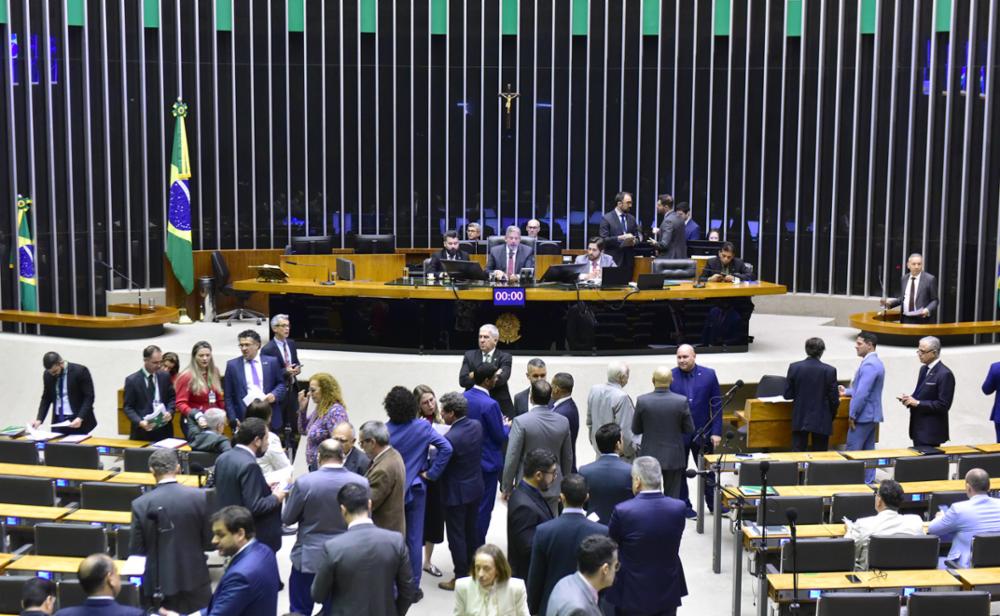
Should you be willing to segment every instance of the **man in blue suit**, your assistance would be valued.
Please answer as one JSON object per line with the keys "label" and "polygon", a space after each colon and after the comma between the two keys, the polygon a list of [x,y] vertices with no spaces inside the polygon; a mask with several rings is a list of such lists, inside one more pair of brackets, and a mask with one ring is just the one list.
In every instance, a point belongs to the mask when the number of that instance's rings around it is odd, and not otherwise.
{"label": "man in blue suit", "polygon": [[573,473],[563,478],[560,491],[560,500],[563,506],[560,516],[539,525],[534,534],[528,577],[526,581],[528,605],[531,614],[544,613],[552,590],[561,579],[575,570],[577,565],[576,556],[582,541],[593,534],[607,536],[608,530],[606,526],[588,519],[584,507],[588,497],[588,487],[586,479],[581,475]]}
{"label": "man in blue suit", "polygon": [[270,323],[273,336],[261,349],[260,356],[269,356],[277,360],[282,370],[282,376],[287,390],[281,406],[282,416],[284,423],[283,429],[277,432],[285,440],[285,429],[291,428],[293,434],[289,437],[293,440],[291,444],[294,449],[298,441],[296,416],[298,401],[296,389],[296,380],[301,371],[301,367],[295,342],[289,337],[290,331],[290,320],[288,314],[276,314],[271,318]]}
{"label": "man in blue suit", "polygon": [[574,385],[574,379],[572,374],[562,372],[554,375],[551,384],[551,401],[553,411],[567,418],[570,426],[572,453],[572,472],[577,472],[575,449],[579,431],[579,410],[572,396]]}
{"label": "man in blue suit", "polygon": [[684,228],[685,242],[688,243],[692,241],[701,241],[703,238],[702,230],[698,224],[693,218],[690,209],[690,205],[686,202],[681,202],[674,208],[685,222]]}
{"label": "man in blue suit", "polygon": [[87,595],[86,601],[81,605],[63,608],[56,613],[60,616],[142,616],[146,613],[140,608],[121,605],[114,600],[121,590],[121,579],[113,560],[107,554],[93,554],[82,561],[78,568],[78,576],[82,589]]}
{"label": "man in blue suit", "polygon": [[674,616],[683,596],[687,595],[686,582],[679,554],[680,541],[685,527],[685,504],[681,501],[662,494],[662,477],[660,463],[654,458],[642,455],[633,462],[632,470],[634,498],[617,506],[612,514],[609,526],[609,537],[618,543],[621,568],[606,599],[616,607],[616,614]]}
{"label": "man in blue suit", "polygon": [[451,581],[442,581],[437,585],[444,590],[454,590],[456,579],[468,576],[475,551],[479,547],[477,526],[479,507],[484,494],[483,477],[480,468],[483,440],[483,427],[479,422],[468,417],[468,402],[461,392],[450,392],[440,396],[441,418],[450,426],[445,435],[452,447],[452,456],[440,479],[448,542],[453,561],[455,573]]}
{"label": "man in blue suit", "polygon": [[987,472],[978,468],[973,468],[965,475],[967,500],[955,503],[945,512],[939,512],[927,529],[928,534],[940,536],[944,540],[952,538],[951,548],[945,560],[955,562],[954,568],[971,568],[972,539],[977,535],[1000,532],[1000,500],[989,496],[990,478]]}
{"label": "man in blue suit", "polygon": [[[982,390],[985,395],[991,395],[1000,390],[1000,362],[996,362],[991,365],[986,378],[982,386]],[[996,396],[994,402],[990,418],[991,421],[994,422],[997,442],[1000,443],[1000,396]]]}
{"label": "man in blue suit", "polygon": [[[694,348],[688,344],[678,346],[676,353],[677,367],[672,370],[672,381],[669,390],[687,398],[690,412],[694,425],[694,433],[684,435],[687,451],[684,457],[686,462],[689,453],[697,466],[699,455],[711,454],[721,441],[722,427],[722,415],[720,407],[722,397],[717,375],[713,369],[697,364],[697,357]],[[709,475],[706,479],[705,501],[710,512],[714,506],[715,478]],[[697,515],[689,499],[688,483],[685,479],[681,484],[680,498],[686,503],[686,513],[689,518],[693,518]]]}
{"label": "man in blue suit", "polygon": [[940,342],[938,338],[929,336],[920,339],[917,350],[918,358],[923,365],[920,371],[917,385],[912,395],[903,394],[897,399],[910,410],[909,435],[913,442],[913,447],[919,451],[930,452],[949,439],[949,426],[948,413],[952,404],[955,387],[955,378],[951,370],[940,361]]}
{"label": "man in blue suit", "polygon": [[[882,394],[885,375],[884,367],[876,352],[877,336],[870,332],[860,332],[856,338],[855,346],[857,354],[862,360],[849,388],[839,386],[839,395],[851,397],[849,412],[849,428],[846,444],[846,450],[870,450],[875,448],[875,435],[878,424],[883,421]],[[866,469],[865,474],[865,481],[869,483],[874,480],[875,469]]]}
{"label": "man in blue suit", "polygon": [[496,499],[500,476],[503,467],[504,449],[508,437],[509,427],[505,425],[500,405],[489,393],[496,381],[497,366],[485,362],[476,368],[474,374],[475,385],[470,389],[465,391],[464,396],[468,402],[468,417],[481,423],[483,430],[483,437],[481,464],[484,492],[478,512],[477,529],[477,545],[484,545]]}
{"label": "man in blue suit", "polygon": [[579,473],[586,478],[589,489],[589,499],[587,503],[587,514],[596,513],[600,522],[606,525],[610,520],[612,512],[619,503],[633,498],[632,488],[631,465],[620,457],[622,445],[621,428],[615,423],[609,423],[600,427],[595,434],[595,439],[600,455],[596,461],[580,468]]}
{"label": "man in blue suit", "polygon": [[825,349],[825,342],[820,338],[813,337],[805,342],[806,359],[790,364],[787,373],[787,384],[784,398],[793,400],[792,419],[792,451],[824,451],[828,449],[829,436],[832,432],[833,421],[839,406],[839,398],[836,368],[820,361]]}
{"label": "man in blue suit", "polygon": [[266,401],[273,406],[271,429],[279,433],[284,422],[281,406],[287,391],[281,365],[272,357],[260,355],[261,339],[255,330],[245,330],[238,335],[241,357],[227,361],[224,378],[224,393],[227,415],[232,426],[244,419],[246,412],[246,399],[249,394],[255,399]]}

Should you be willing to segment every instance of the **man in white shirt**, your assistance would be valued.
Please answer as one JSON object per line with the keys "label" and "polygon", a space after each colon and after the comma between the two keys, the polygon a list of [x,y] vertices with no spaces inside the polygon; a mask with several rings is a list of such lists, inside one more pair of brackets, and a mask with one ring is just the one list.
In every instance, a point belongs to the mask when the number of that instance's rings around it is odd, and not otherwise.
{"label": "man in white shirt", "polygon": [[855,551],[856,567],[860,570],[868,570],[868,549],[871,535],[924,535],[923,521],[919,516],[910,514],[900,515],[898,510],[903,501],[904,491],[899,483],[890,479],[882,481],[875,496],[876,515],[858,519],[852,523],[845,519],[847,526],[845,537],[855,540]]}
{"label": "man in white shirt", "polygon": [[958,568],[971,568],[972,543],[975,535],[1000,532],[1000,499],[989,497],[990,477],[984,469],[973,468],[965,475],[966,490],[969,500],[956,503],[945,511],[937,513],[936,518],[928,525],[928,532],[946,539],[952,536],[952,542],[950,550],[944,561],[954,561]]}
{"label": "man in white shirt", "polygon": [[595,236],[589,240],[586,254],[577,256],[575,260],[575,264],[588,264],[588,271],[579,275],[580,280],[589,281],[600,282],[602,278],[602,270],[606,267],[616,267],[615,260],[609,255],[604,252],[605,243],[603,238]]}
{"label": "man in white shirt", "polygon": [[924,271],[924,265],[922,255],[918,253],[912,253],[907,260],[908,273],[903,275],[901,282],[900,296],[882,299],[880,303],[887,308],[901,306],[901,315],[900,322],[904,324],[924,324],[929,323],[938,305],[937,282],[934,276]]}

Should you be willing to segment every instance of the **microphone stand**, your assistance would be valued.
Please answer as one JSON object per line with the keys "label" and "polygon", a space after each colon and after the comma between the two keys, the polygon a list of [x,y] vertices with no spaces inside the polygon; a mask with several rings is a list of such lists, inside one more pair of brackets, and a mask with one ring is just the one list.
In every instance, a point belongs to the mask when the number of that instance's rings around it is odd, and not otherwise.
{"label": "microphone stand", "polygon": [[[703,461],[705,445],[704,440],[706,434],[711,428],[716,418],[720,416],[725,406],[732,398],[736,391],[743,386],[742,381],[738,381],[737,385],[721,397],[720,402],[715,410],[710,412],[709,420],[692,436],[691,442],[698,444],[700,454],[696,460],[698,470],[703,467]],[[706,488],[704,476],[700,476],[698,486],[697,502],[694,506],[697,512],[696,529],[697,534],[704,534],[704,492]],[[718,502],[713,502],[716,512],[720,511]],[[720,485],[717,480],[716,486]]]}
{"label": "microphone stand", "polygon": [[767,498],[767,474],[769,470],[770,462],[764,459],[759,466],[761,478],[761,497],[759,505],[757,518],[761,536],[761,543],[756,555],[756,574],[758,578],[758,616],[767,616],[767,591],[766,568],[767,544],[767,510],[766,506]]}
{"label": "microphone stand", "polygon": [[[94,261],[107,268],[110,272],[118,275],[128,282],[130,286],[129,290],[131,290],[131,286],[135,286],[138,294],[138,303],[141,311],[143,302],[142,301],[142,287],[128,276],[108,263],[99,258],[95,257]],[[112,284],[112,290],[114,290]]]}
{"label": "microphone stand", "polygon": [[163,604],[164,596],[162,589],[161,582],[162,575],[160,570],[162,561],[160,547],[160,535],[163,531],[162,525],[163,507],[157,507],[156,512],[150,512],[149,517],[154,520],[156,527],[156,531],[154,534],[154,548],[156,552],[156,562],[154,584],[154,592],[152,596],[152,603],[153,613],[158,613]]}
{"label": "microphone stand", "polygon": [[[711,465],[710,469],[715,478],[715,488],[713,496],[714,511],[713,528],[714,533],[713,548],[713,572],[717,573],[721,573],[721,543],[722,521],[722,494],[721,489],[722,481],[721,477],[724,466],[724,461],[725,453],[720,453],[716,462]],[[728,444],[734,435],[732,431],[727,431],[723,443],[728,446]]]}
{"label": "microphone stand", "polygon": [[[790,527],[791,546],[792,558],[793,592],[792,602],[789,606],[789,612],[794,615],[799,613],[800,607],[798,600],[798,579],[797,556],[797,551],[796,516],[788,515],[788,519]],[[786,514],[792,514],[790,509]]]}

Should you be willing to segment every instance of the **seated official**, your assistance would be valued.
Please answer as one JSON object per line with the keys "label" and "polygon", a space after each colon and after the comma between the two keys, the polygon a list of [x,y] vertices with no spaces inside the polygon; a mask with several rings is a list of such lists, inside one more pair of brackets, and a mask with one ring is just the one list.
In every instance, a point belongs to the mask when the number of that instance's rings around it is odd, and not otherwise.
{"label": "seated official", "polygon": [[733,282],[737,280],[744,281],[753,280],[753,275],[742,260],[735,257],[735,246],[730,242],[724,242],[716,257],[711,257],[706,263],[701,276],[701,281],[716,282]]}
{"label": "seated official", "polygon": [[454,616],[490,616],[494,615],[515,616],[529,616],[524,580],[512,577],[511,568],[502,550],[493,544],[484,544],[475,551],[473,566],[469,577],[460,578],[456,581]]}
{"label": "seated official", "polygon": [[54,613],[56,601],[56,584],[51,580],[38,577],[33,577],[25,582],[21,594],[21,603],[22,609],[21,616],[47,616]]}
{"label": "seated official", "polygon": [[88,598],[82,605],[62,608],[57,612],[57,616],[142,616],[146,613],[140,608],[122,605],[116,602],[115,598],[121,591],[121,579],[114,561],[107,554],[93,554],[82,561],[78,568],[78,577],[82,589]]}
{"label": "seated official", "polygon": [[93,410],[94,398],[95,398],[93,380],[87,367],[80,364],[72,364],[64,360],[57,352],[49,351],[43,357],[43,390],[36,418],[31,425],[36,429],[44,422],[50,406],[53,408],[52,424],[70,421],[66,427],[53,427],[52,431],[66,434],[89,434],[97,425]]}
{"label": "seated official", "polygon": [[523,268],[535,268],[535,258],[533,249],[521,243],[521,235],[519,227],[511,225],[507,228],[505,236],[505,244],[492,248],[489,252],[486,268],[492,278],[499,280],[507,280],[516,279]]}
{"label": "seated official", "polygon": [[175,408],[175,391],[168,374],[161,371],[162,353],[161,349],[154,345],[149,345],[143,351],[143,367],[126,378],[124,386],[124,412],[132,424],[129,438],[134,440],[159,441],[173,436],[173,415]]}
{"label": "seated official", "polygon": [[535,239],[539,239],[541,232],[541,222],[537,219],[532,218],[526,222],[525,231],[525,235],[530,238]]}
{"label": "seated official", "polygon": [[908,273],[902,276],[900,293],[898,297],[882,299],[880,303],[887,308],[901,306],[901,314],[900,323],[905,324],[924,324],[929,323],[938,305],[937,282],[934,276],[924,271],[923,256],[918,253],[912,253],[907,260]]}
{"label": "seated official", "polygon": [[598,596],[601,591],[612,586],[620,566],[616,542],[604,535],[592,535],[583,539],[575,552],[577,571],[562,578],[554,587],[547,603],[539,613],[548,616],[602,616],[603,612],[598,604]]}
{"label": "seated official", "polygon": [[194,423],[189,430],[189,444],[192,450],[210,453],[220,454],[231,449],[231,442],[224,434],[227,417],[224,410],[217,408],[212,408],[201,414],[199,418],[199,424],[203,421],[205,425],[204,430]]}
{"label": "seated official", "polygon": [[860,570],[868,570],[868,550],[871,535],[925,535],[922,518],[912,514],[899,514],[898,510],[904,500],[904,491],[898,482],[888,479],[881,482],[875,496],[876,515],[857,519],[854,523],[845,519],[846,527],[845,537],[854,540],[856,568]]}
{"label": "seated official", "polygon": [[967,568],[971,566],[972,541],[975,535],[1000,532],[1000,499],[989,497],[990,477],[984,469],[973,468],[965,476],[966,490],[969,500],[956,503],[943,512],[938,512],[928,527],[928,533],[939,536],[943,541],[952,538],[951,548],[945,560],[955,562],[958,568]]}
{"label": "seated official", "polygon": [[437,274],[445,271],[441,261],[466,261],[470,260],[470,255],[460,249],[458,233],[452,230],[448,230],[444,235],[443,240],[443,248],[438,252],[431,255],[429,267],[428,271]]}
{"label": "seated official", "polygon": [[470,222],[466,227],[466,239],[469,241],[478,241],[481,239],[482,233],[481,227],[479,223],[474,222]]}
{"label": "seated official", "polygon": [[602,278],[602,270],[606,267],[616,267],[616,263],[612,257],[604,252],[604,247],[605,243],[602,237],[594,237],[589,240],[586,254],[577,256],[575,260],[575,264],[588,264],[588,271],[579,275],[580,280],[585,281],[589,281],[600,282]]}

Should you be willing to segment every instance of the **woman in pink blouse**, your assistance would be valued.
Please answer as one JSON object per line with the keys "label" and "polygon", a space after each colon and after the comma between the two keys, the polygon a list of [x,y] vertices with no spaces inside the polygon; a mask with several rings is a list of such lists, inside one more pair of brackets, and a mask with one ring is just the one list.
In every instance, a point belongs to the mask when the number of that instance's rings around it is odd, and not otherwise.
{"label": "woman in pink blouse", "polygon": [[306,458],[309,470],[317,470],[317,448],[322,441],[330,438],[334,427],[341,422],[349,420],[343,400],[342,392],[339,384],[333,376],[327,373],[317,373],[310,378],[308,392],[299,392],[298,431],[307,437]]}

